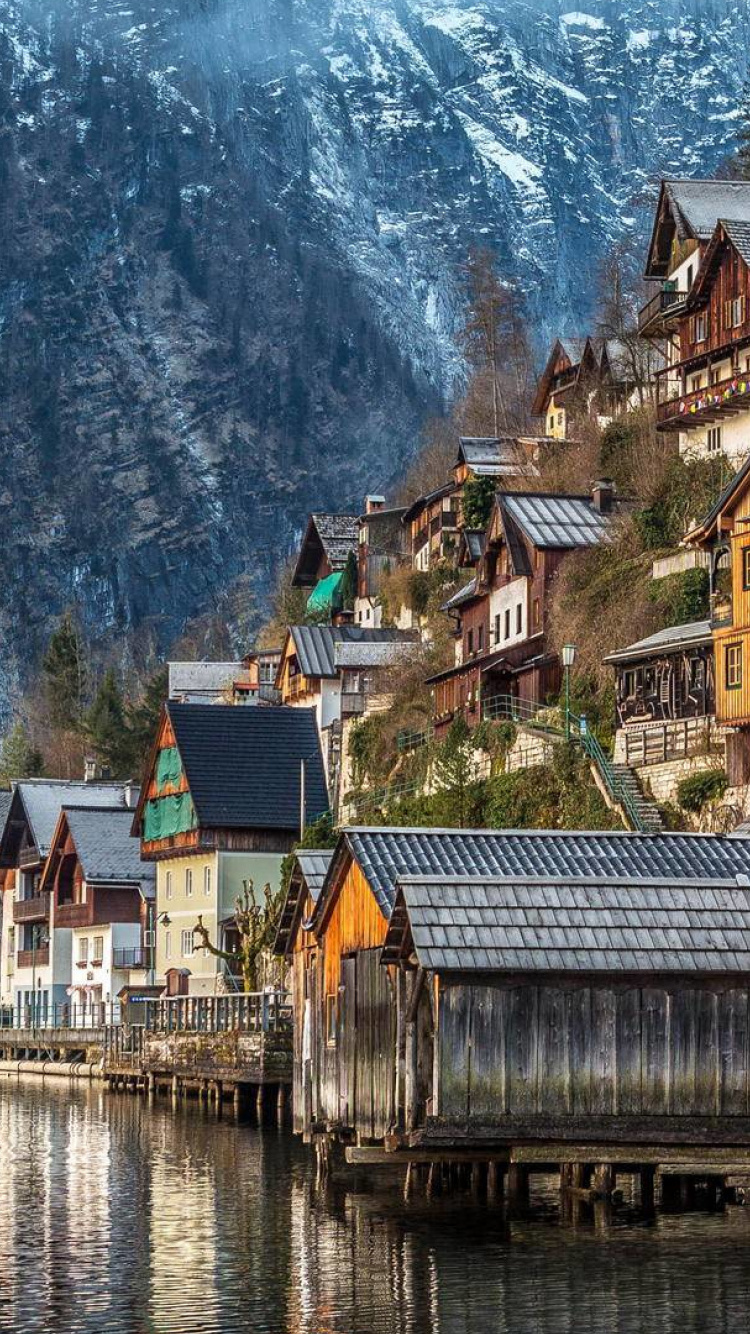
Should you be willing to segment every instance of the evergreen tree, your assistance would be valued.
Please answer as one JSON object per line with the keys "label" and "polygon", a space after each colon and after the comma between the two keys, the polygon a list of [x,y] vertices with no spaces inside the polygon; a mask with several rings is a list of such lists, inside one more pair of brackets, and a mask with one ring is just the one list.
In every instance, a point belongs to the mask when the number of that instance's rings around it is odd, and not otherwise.
{"label": "evergreen tree", "polygon": [[475,802],[478,784],[475,775],[474,749],[469,727],[463,717],[457,717],[451,724],[445,741],[436,754],[433,767],[433,775],[436,786],[445,799],[440,803],[445,811],[445,824],[462,828],[471,823],[469,816]]}
{"label": "evergreen tree", "polygon": [[124,700],[113,670],[109,669],[102,680],[86,720],[87,731],[97,758],[113,778],[125,778],[130,776],[134,758],[133,738],[126,721]]}
{"label": "evergreen tree", "polygon": [[52,727],[62,731],[80,731],[83,725],[83,717],[88,675],[84,644],[72,617],[68,611],[52,636],[43,660],[44,691]]}
{"label": "evergreen tree", "polygon": [[496,489],[495,479],[491,477],[472,477],[465,482],[461,500],[464,522],[467,529],[485,531],[491,516]]}
{"label": "evergreen tree", "polygon": [[343,610],[351,610],[354,606],[358,585],[358,571],[356,554],[349,552],[340,587],[340,605]]}
{"label": "evergreen tree", "polygon": [[154,742],[162,706],[168,695],[168,668],[164,664],[149,679],[137,703],[127,709],[127,719],[132,745],[134,773],[138,773],[143,768],[150,749]]}
{"label": "evergreen tree", "polygon": [[41,776],[44,771],[43,756],[33,745],[25,726],[19,719],[4,737],[0,749],[0,785],[7,787],[12,781]]}

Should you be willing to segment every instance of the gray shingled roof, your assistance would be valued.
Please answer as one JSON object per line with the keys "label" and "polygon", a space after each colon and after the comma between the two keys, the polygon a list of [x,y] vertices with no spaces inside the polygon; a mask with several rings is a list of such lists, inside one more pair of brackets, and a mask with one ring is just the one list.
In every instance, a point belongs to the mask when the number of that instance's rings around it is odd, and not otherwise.
{"label": "gray shingled roof", "polygon": [[750,221],[750,182],[733,180],[668,179],[664,183],[665,189],[677,214],[678,230],[683,238],[689,232],[679,225],[683,219],[691,233],[701,240],[709,240],[719,219],[738,222]]}
{"label": "gray shingled roof", "polygon": [[474,598],[477,592],[477,580],[475,576],[465,585],[450,597],[445,603],[441,604],[441,611],[450,611],[460,606],[465,602]]}
{"label": "gray shingled roof", "polygon": [[542,876],[558,878],[635,876],[676,880],[724,879],[750,873],[750,848],[745,840],[708,835],[665,832],[644,834],[621,831],[491,830],[458,830],[355,827],[343,830],[335,858],[350,850],[366,877],[384,916],[389,917],[394,900],[397,880],[406,877],[453,877],[460,875],[492,878]]}
{"label": "gray shingled roof", "polygon": [[[692,972],[744,972],[750,967],[750,889],[731,881],[691,883],[660,880],[585,880],[573,881],[485,879],[424,880],[407,878],[399,883],[418,960],[425,969],[455,971]],[[396,942],[392,938],[404,930],[398,902],[384,950],[384,960]]]}
{"label": "gray shingled roof", "polygon": [[313,902],[317,902],[333,855],[333,849],[317,850],[307,850],[299,849],[296,854],[296,859]]}
{"label": "gray shingled roof", "polygon": [[536,469],[528,463],[518,437],[505,436],[497,438],[482,438],[460,437],[457,463],[464,462],[476,476],[514,476],[535,473]]}
{"label": "gray shingled roof", "polygon": [[594,546],[611,541],[611,521],[617,511],[612,514],[602,514],[588,497],[534,493],[510,493],[502,497],[502,506],[521,530],[537,548],[574,549]]}
{"label": "gray shingled roof", "polygon": [[747,214],[747,220],[731,220],[724,218],[719,219],[732,243],[746,264],[750,265],[750,207]]}
{"label": "gray shingled roof", "polygon": [[295,854],[296,863],[291,876],[286,896],[279,917],[278,926],[273,948],[273,953],[281,955],[285,954],[296,931],[305,897],[308,891],[314,905],[318,901],[333,854],[333,850],[309,850],[299,849]]}
{"label": "gray shingled roof", "polygon": [[85,879],[91,883],[138,883],[146,897],[152,897],[155,891],[155,865],[140,860],[140,841],[131,835],[133,812],[127,809],[63,807]]}
{"label": "gray shingled roof", "polygon": [[350,551],[356,551],[358,540],[358,516],[344,514],[325,514],[317,513],[310,516],[314,524],[333,572],[345,568]]}
{"label": "gray shingled roof", "polygon": [[335,643],[340,642],[363,645],[377,643],[408,643],[414,640],[413,633],[391,628],[369,629],[354,625],[330,626],[289,626],[289,632],[292,638],[300,670],[307,677],[335,678],[338,674],[335,659]]}
{"label": "gray shingled roof", "polygon": [[411,653],[418,652],[420,647],[416,639],[395,641],[353,642],[346,640],[337,640],[334,645],[334,661],[336,668],[373,668],[390,666],[401,661]]}
{"label": "gray shingled roof", "polygon": [[52,780],[22,780],[17,787],[31,830],[36,847],[44,857],[49,851],[62,806],[129,808],[131,820],[138,795],[138,787],[131,787],[132,805],[128,807],[126,803],[126,785],[122,784]]}
{"label": "gray shingled roof", "polygon": [[4,829],[7,818],[10,811],[13,795],[11,791],[0,790],[0,837]]}
{"label": "gray shingled roof", "polygon": [[710,621],[697,621],[663,629],[645,638],[606,656],[604,662],[615,663],[634,659],[660,651],[669,652],[710,643],[712,638]]}
{"label": "gray shingled roof", "polygon": [[175,698],[182,695],[208,694],[219,695],[245,672],[244,664],[240,662],[169,662],[169,698]]}

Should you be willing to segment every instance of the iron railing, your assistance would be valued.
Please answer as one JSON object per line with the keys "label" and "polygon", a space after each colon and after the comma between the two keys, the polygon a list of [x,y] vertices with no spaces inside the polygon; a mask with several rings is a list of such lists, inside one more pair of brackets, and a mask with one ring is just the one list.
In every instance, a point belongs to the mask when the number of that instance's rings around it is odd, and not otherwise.
{"label": "iron railing", "polygon": [[0,1029],[100,1029],[106,1025],[115,1025],[121,1023],[121,1009],[119,1001],[78,1003],[52,1002],[40,998],[34,1003],[4,1007],[0,1012]]}
{"label": "iron railing", "polygon": [[496,695],[482,700],[481,706],[483,719],[490,721],[509,721],[531,726],[538,730],[559,734],[563,731],[560,706],[545,705],[539,701],[523,699],[509,695]]}
{"label": "iron railing", "polygon": [[141,946],[135,947],[114,947],[112,953],[112,968],[117,969],[138,969],[150,967],[151,949]]}
{"label": "iron railing", "polygon": [[583,720],[571,714],[572,739],[577,740],[596,768],[600,777],[613,801],[620,806],[634,831],[645,832],[645,825],[628,789],[615,770],[612,763],[605,754],[597,737],[588,728]]}
{"label": "iron railing", "polygon": [[211,1033],[230,1032],[267,1033],[288,1032],[292,1025],[292,998],[287,992],[264,992],[219,996],[174,997],[145,1001],[145,1029],[149,1032],[188,1032]]}

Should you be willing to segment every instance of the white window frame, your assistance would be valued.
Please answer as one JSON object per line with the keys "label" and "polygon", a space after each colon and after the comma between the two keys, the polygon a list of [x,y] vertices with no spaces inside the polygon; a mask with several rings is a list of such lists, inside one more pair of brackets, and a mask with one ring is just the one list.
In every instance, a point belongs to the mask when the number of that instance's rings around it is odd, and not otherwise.
{"label": "white window frame", "polygon": [[88,964],[89,958],[89,942],[88,937],[79,937],[78,940],[77,963],[82,964]]}
{"label": "white window frame", "polygon": [[166,929],[165,936],[165,957],[167,960],[171,960],[172,954],[172,946],[171,931]]}
{"label": "white window frame", "polygon": [[165,873],[165,900],[171,900],[173,895],[173,874],[171,870],[167,870]]}
{"label": "white window frame", "polygon": [[191,958],[195,952],[194,947],[194,937],[192,929],[183,929],[181,932],[181,958]]}
{"label": "white window frame", "polygon": [[187,867],[185,871],[185,897],[193,897],[193,871],[191,867]]}
{"label": "white window frame", "polygon": [[208,865],[204,867],[203,884],[204,897],[210,897],[212,893],[212,868]]}
{"label": "white window frame", "polygon": [[722,448],[722,429],[720,425],[709,427],[707,431],[707,452],[714,454],[720,452]]}
{"label": "white window frame", "polygon": [[[104,951],[104,936],[94,936],[92,943],[92,963],[96,962],[103,963]],[[99,951],[97,951],[97,942],[99,942],[100,947]]]}

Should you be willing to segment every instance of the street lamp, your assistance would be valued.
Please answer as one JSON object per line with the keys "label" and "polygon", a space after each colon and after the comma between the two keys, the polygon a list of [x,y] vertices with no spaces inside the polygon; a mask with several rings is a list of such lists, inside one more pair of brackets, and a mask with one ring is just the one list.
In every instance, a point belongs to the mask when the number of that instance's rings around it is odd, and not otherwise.
{"label": "street lamp", "polygon": [[570,709],[570,680],[571,670],[575,662],[577,647],[575,644],[564,644],[562,650],[562,661],[565,674],[565,740],[569,743],[571,734],[570,723],[571,714]]}

